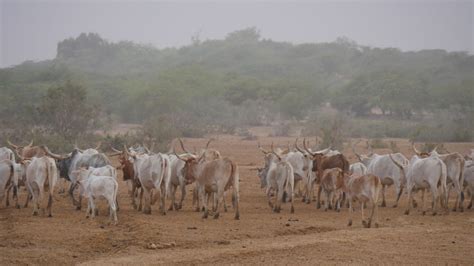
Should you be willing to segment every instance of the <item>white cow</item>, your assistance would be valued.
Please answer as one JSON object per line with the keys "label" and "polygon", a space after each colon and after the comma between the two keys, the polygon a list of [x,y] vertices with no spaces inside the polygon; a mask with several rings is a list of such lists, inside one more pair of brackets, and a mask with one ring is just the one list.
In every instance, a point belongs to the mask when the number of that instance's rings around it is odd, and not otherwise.
{"label": "white cow", "polygon": [[15,201],[15,207],[20,209],[20,205],[18,203],[18,191],[20,184],[24,185],[26,178],[26,167],[29,161],[23,161],[20,163],[16,163],[10,160],[0,160],[0,202],[3,201],[3,197],[4,197],[6,193],[6,206],[9,206],[9,194],[11,189],[13,188],[13,198]]}
{"label": "white cow", "polygon": [[145,205],[143,210],[145,214],[151,214],[151,200],[152,192],[156,189],[160,191],[160,209],[163,215],[166,215],[165,201],[168,191],[171,173],[171,170],[169,156],[165,154],[157,153],[159,154],[137,156],[133,156],[135,172],[140,182],[145,198]]}
{"label": "white cow", "polygon": [[92,218],[95,218],[96,208],[94,200],[101,197],[107,199],[110,209],[110,219],[113,220],[116,225],[118,221],[116,212],[118,207],[116,206],[118,190],[118,184],[115,177],[109,176],[98,176],[91,173],[94,171],[90,171],[82,169],[78,171],[79,173],[76,172],[77,180],[78,184],[83,188],[84,194],[88,199],[88,207],[86,213],[86,217],[89,218],[89,214],[92,213]]}
{"label": "white cow", "polygon": [[412,147],[415,153],[420,157],[426,157],[431,156],[439,158],[444,162],[447,168],[447,179],[448,191],[447,198],[449,198],[449,194],[450,190],[454,187],[457,196],[453,211],[457,211],[458,206],[460,211],[463,212],[463,202],[464,198],[462,186],[463,182],[463,175],[465,160],[462,155],[458,153],[440,154],[435,149],[429,153],[423,153],[417,150],[413,143]]}
{"label": "white cow", "polygon": [[5,159],[13,161],[15,161],[15,157],[13,151],[10,149],[6,147],[1,147],[0,150],[0,160],[4,160]]}
{"label": "white cow", "polygon": [[[432,194],[432,209],[433,215],[437,215],[437,203],[440,196],[441,198],[441,203],[447,208],[445,200],[447,195],[446,187],[447,171],[446,166],[443,161],[436,156],[432,156],[425,158],[421,158],[415,154],[407,165],[399,162],[393,157],[390,154],[389,157],[400,170],[400,174],[406,178],[407,182],[407,188],[409,203],[413,202],[413,193],[415,193],[419,190],[423,190],[422,199],[422,210],[424,215],[426,212],[424,204],[424,190],[429,189]],[[408,204],[405,214],[409,214],[412,204]],[[437,191],[439,186],[440,192]]]}
{"label": "white cow", "polygon": [[471,209],[473,204],[474,198],[474,161],[472,160],[468,160],[465,162],[464,171],[464,176],[463,180],[464,182],[463,187],[466,188],[467,192],[470,197],[470,202],[468,206],[466,208]]}
{"label": "white cow", "polygon": [[[43,199],[45,190],[49,193],[47,209],[49,217],[52,217],[51,210],[53,198],[54,189],[58,180],[58,173],[54,159],[46,156],[40,157],[33,157],[31,161],[26,170],[26,185],[29,192],[32,196],[33,204],[33,215],[38,215],[40,204]],[[29,197],[27,195],[27,201],[25,205],[26,207],[28,205]]]}
{"label": "white cow", "polygon": [[[294,208],[293,204],[294,200],[294,194],[295,180],[294,173],[292,165],[288,162],[283,160],[277,153],[273,152],[265,155],[266,162],[265,167],[259,170],[259,175],[261,184],[261,188],[266,188],[266,193],[268,200],[269,205],[273,210],[275,212],[280,212],[281,208],[281,204],[284,199],[284,194],[287,193],[292,198],[290,199],[291,205],[290,213],[294,213]],[[272,190],[276,191],[276,196],[274,205],[271,201]]]}
{"label": "white cow", "polygon": [[[352,146],[352,150],[362,164],[364,164],[367,168],[367,174],[372,174],[380,178],[382,186],[382,202],[381,206],[384,207],[386,206],[385,194],[385,190],[387,186],[391,186],[392,184],[395,186],[397,197],[396,202],[393,207],[397,207],[400,198],[403,191],[403,188],[406,182],[406,179],[400,173],[398,168],[392,161],[388,155],[381,155],[373,153],[371,149],[368,155],[361,155],[356,152],[354,146]],[[391,155],[394,159],[403,164],[408,164],[408,160],[403,154],[399,153],[395,153]]]}
{"label": "white cow", "polygon": [[356,163],[351,164],[349,168],[349,174],[352,175],[361,176],[366,174],[367,172],[367,168],[364,164],[360,162],[356,162]]}

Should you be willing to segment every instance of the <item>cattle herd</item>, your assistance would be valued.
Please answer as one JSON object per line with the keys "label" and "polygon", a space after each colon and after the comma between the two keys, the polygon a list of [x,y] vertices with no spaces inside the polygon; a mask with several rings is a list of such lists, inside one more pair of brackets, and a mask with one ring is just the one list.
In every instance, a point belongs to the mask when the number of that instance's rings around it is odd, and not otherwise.
{"label": "cattle herd", "polygon": [[[153,153],[145,145],[130,147],[124,146],[107,155],[99,152],[100,146],[83,150],[76,146],[69,154],[55,154],[43,145],[34,146],[32,141],[27,146],[18,146],[8,141],[10,147],[0,148],[0,202],[9,207],[11,190],[15,207],[19,208],[18,195],[23,185],[27,194],[24,208],[32,201],[34,215],[38,215],[47,196],[46,213],[51,217],[54,191],[57,186],[60,193],[64,193],[66,185],[73,205],[77,210],[81,210],[83,197],[88,198],[86,217],[95,217],[98,213],[96,199],[103,198],[108,202],[110,219],[116,224],[119,209],[117,171],[122,170],[133,208],[150,215],[152,206],[159,198],[159,210],[163,215],[168,210],[180,210],[183,206],[187,185],[194,184],[193,195],[193,206],[205,219],[211,214],[217,220],[222,208],[227,212],[226,193],[230,191],[235,219],[240,219],[239,200],[239,168],[233,160],[222,156],[218,150],[209,148],[211,140],[199,151],[191,152],[186,149],[182,139],[177,139],[184,153],[176,154],[173,142],[168,153]],[[354,202],[360,206],[363,227],[378,226],[378,206],[381,193],[381,207],[387,206],[385,198],[387,188],[394,184],[397,196],[393,207],[397,207],[404,190],[408,196],[407,214],[418,205],[413,195],[421,190],[421,212],[426,213],[424,198],[425,191],[429,190],[432,197],[431,214],[436,215],[442,209],[447,213],[449,193],[453,189],[457,196],[452,211],[464,211],[464,191],[471,198],[467,208],[471,209],[474,196],[474,151],[464,156],[458,153],[439,154],[435,149],[430,152],[421,152],[412,144],[415,155],[409,160],[402,153],[379,154],[373,152],[369,144],[369,154],[358,154],[353,144],[352,149],[359,161],[350,165],[345,155],[333,149],[311,150],[305,139],[301,148],[296,138],[293,149],[288,145],[287,149],[274,148],[273,142],[269,150],[258,144],[258,148],[263,154],[264,166],[258,170],[261,188],[265,190],[269,205],[273,212],[280,212],[282,204],[288,202],[290,212],[295,213],[295,197],[300,196],[304,202],[309,204],[314,199],[314,191],[317,187],[316,207],[339,211],[346,206],[351,214]],[[109,158],[116,156],[120,165],[114,167]],[[371,211],[368,218],[364,219],[364,207]],[[180,198],[176,199],[176,190],[180,190]],[[347,225],[353,225],[351,215]],[[322,191],[325,197],[321,199]],[[169,207],[165,204],[168,199]]]}

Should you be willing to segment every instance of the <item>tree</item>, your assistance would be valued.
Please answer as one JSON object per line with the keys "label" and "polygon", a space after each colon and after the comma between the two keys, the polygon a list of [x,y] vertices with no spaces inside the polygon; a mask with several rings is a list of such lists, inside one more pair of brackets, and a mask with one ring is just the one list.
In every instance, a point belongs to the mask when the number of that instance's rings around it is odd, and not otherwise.
{"label": "tree", "polygon": [[97,125],[99,112],[98,107],[94,106],[87,101],[87,89],[68,80],[63,86],[49,88],[47,92],[38,108],[39,116],[43,126],[46,131],[51,134],[56,134],[68,140],[75,140],[80,136],[84,134]]}

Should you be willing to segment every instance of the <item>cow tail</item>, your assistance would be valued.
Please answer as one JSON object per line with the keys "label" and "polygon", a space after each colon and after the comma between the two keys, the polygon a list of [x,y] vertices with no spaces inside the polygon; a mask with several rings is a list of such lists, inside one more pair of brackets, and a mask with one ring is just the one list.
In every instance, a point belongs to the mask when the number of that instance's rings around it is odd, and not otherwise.
{"label": "cow tail", "polygon": [[373,175],[374,180],[373,195],[373,204],[377,204],[381,189],[381,183],[380,179],[376,176]]}
{"label": "cow tail", "polygon": [[[294,198],[294,189],[295,191],[294,184],[294,170],[293,168],[289,163],[286,168],[287,168],[287,180],[286,185],[288,188],[288,184],[290,186],[291,190],[290,194],[292,202]],[[287,188],[284,190],[288,191]]]}
{"label": "cow tail", "polygon": [[240,202],[239,187],[239,179],[240,179],[237,165],[235,163],[231,162],[231,176],[233,183],[232,182],[233,190],[232,201],[233,207],[235,211],[235,219],[240,219],[239,200]]}
{"label": "cow tail", "polygon": [[116,211],[118,208],[118,203],[117,199],[118,191],[118,183],[114,178],[115,183],[114,181],[115,188],[114,186],[113,202],[115,207],[113,210]]}
{"label": "cow tail", "polygon": [[447,168],[445,164],[440,160],[438,160],[438,165],[439,163],[441,170],[440,183],[441,191],[441,200],[444,204],[444,206],[447,210],[448,206],[448,199],[446,183],[447,181]]}
{"label": "cow tail", "polygon": [[165,191],[166,195],[169,195],[170,180],[171,176],[171,165],[168,157],[166,158],[164,158],[164,163],[166,171],[165,182]]}

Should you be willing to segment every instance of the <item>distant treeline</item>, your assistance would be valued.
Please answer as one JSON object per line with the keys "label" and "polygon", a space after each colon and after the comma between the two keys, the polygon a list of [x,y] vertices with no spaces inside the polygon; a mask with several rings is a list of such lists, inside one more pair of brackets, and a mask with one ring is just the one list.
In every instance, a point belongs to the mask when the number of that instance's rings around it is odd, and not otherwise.
{"label": "distant treeline", "polygon": [[[80,110],[89,109],[86,129],[109,125],[114,122],[143,123],[147,125],[165,124],[169,134],[192,136],[214,131],[231,132],[237,127],[264,124],[279,120],[316,120],[311,117],[325,103],[329,103],[347,117],[357,119],[373,116],[371,109],[377,107],[386,119],[420,121],[428,117],[435,118],[439,112],[453,116],[465,131],[472,132],[474,89],[474,56],[464,52],[447,52],[443,50],[424,50],[416,52],[403,52],[394,48],[385,49],[362,46],[346,38],[340,38],[330,43],[291,44],[262,38],[256,28],[248,28],[230,33],[224,40],[201,40],[197,37],[192,37],[192,44],[179,48],[158,49],[154,47],[126,42],[111,43],[92,33],[84,33],[58,43],[56,59],[39,62],[25,62],[15,67],[0,69],[0,117],[3,129],[28,128],[51,128],[51,123],[44,120],[54,119],[54,112],[44,107],[56,100],[53,95],[61,92],[66,97],[79,97]],[[80,95],[67,95],[67,87],[82,88]],[[460,140],[472,140],[472,133],[466,133]]]}

